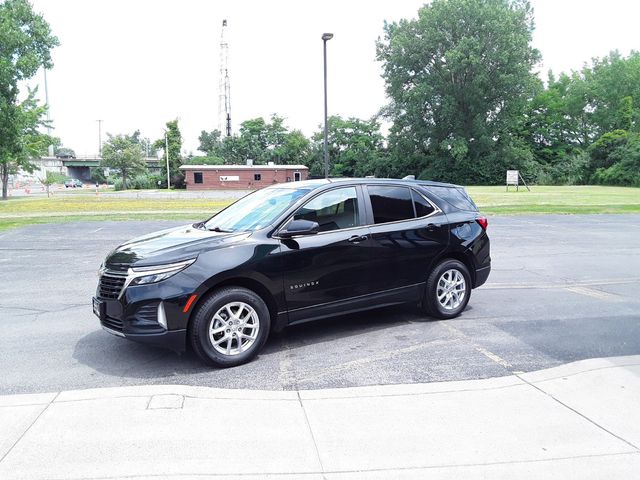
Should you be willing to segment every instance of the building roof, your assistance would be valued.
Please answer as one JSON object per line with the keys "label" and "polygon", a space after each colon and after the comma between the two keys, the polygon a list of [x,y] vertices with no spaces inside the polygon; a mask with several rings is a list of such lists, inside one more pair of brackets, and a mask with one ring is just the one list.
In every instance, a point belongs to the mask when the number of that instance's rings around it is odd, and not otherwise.
{"label": "building roof", "polygon": [[179,167],[182,170],[308,170],[308,167],[301,165],[266,165],[261,165],[183,165]]}

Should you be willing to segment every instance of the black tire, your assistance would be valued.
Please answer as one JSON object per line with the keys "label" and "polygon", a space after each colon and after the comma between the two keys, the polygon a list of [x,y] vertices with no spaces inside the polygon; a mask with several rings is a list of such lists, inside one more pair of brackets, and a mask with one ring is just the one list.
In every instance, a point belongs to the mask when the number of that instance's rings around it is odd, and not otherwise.
{"label": "black tire", "polygon": [[[472,286],[471,279],[468,269],[462,262],[452,259],[446,259],[437,265],[428,277],[426,287],[425,296],[422,303],[423,309],[429,315],[441,319],[448,319],[457,317],[466,307],[470,299]],[[453,308],[443,306],[438,299],[438,292],[440,288],[438,284],[441,278],[446,272],[459,272],[464,279],[464,293],[461,303]],[[455,291],[460,295],[459,290]]]}
{"label": "black tire", "polygon": [[[189,333],[190,341],[193,348],[202,361],[209,365],[223,368],[236,366],[248,362],[254,358],[262,348],[269,334],[271,321],[269,310],[262,298],[252,291],[242,287],[224,287],[209,294],[197,308],[192,318]],[[233,354],[228,355],[217,350],[212,341],[210,333],[210,329],[216,315],[220,309],[233,302],[241,302],[252,308],[257,317],[258,331],[254,341],[246,350]],[[230,344],[238,346],[238,341],[243,342],[239,337],[234,337],[233,340],[224,341],[220,348]],[[235,335],[230,328],[214,337],[218,341],[224,335]],[[242,330],[238,329],[239,333],[251,333],[251,330]],[[222,328],[220,324],[218,320],[218,328]]]}

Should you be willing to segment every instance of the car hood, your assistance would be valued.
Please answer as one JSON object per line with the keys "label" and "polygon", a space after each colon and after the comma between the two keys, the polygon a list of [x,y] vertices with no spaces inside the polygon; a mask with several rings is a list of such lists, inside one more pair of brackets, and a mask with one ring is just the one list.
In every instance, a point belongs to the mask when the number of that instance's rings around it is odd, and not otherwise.
{"label": "car hood", "polygon": [[195,228],[191,225],[163,230],[135,238],[118,247],[108,254],[105,263],[107,267],[118,269],[125,269],[130,266],[144,266],[165,264],[194,258],[204,251],[224,247],[241,241],[247,238],[251,234],[246,232],[233,233],[217,232]]}

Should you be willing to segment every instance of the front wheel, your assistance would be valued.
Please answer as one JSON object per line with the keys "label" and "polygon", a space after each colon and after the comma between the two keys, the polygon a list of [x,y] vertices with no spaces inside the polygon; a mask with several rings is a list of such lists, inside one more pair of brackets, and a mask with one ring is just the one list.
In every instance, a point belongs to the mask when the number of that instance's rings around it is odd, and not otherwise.
{"label": "front wheel", "polygon": [[424,310],[431,316],[442,319],[447,319],[457,317],[466,307],[470,298],[471,292],[471,280],[469,272],[466,266],[458,260],[448,259],[438,264],[428,277],[426,288],[425,297],[423,303]]}
{"label": "front wheel", "polygon": [[207,364],[218,367],[231,367],[245,363],[253,359],[259,352],[267,339],[270,328],[270,313],[262,298],[250,290],[238,287],[229,287],[217,290],[210,294],[198,308],[193,317],[190,332],[190,339],[192,347],[199,357]]}

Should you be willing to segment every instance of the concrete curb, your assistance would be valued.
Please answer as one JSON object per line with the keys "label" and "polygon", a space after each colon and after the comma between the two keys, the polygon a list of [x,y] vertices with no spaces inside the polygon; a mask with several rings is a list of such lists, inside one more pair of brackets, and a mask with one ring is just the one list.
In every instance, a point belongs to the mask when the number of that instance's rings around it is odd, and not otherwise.
{"label": "concrete curb", "polygon": [[196,478],[323,478],[328,479],[385,478],[609,478],[632,478],[640,469],[640,356],[585,360],[533,373],[480,380],[423,384],[393,385],[305,391],[253,391],[170,385],[94,389],[41,394],[0,396],[0,475],[1,479]]}

